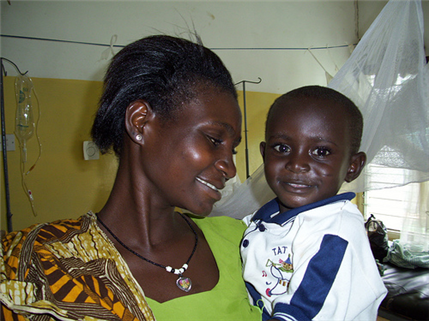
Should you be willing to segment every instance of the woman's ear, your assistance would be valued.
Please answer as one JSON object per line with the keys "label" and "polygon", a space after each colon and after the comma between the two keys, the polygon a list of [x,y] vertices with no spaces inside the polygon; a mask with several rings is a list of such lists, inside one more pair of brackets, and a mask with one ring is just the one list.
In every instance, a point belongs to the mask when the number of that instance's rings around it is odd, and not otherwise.
{"label": "woman's ear", "polygon": [[144,141],[144,128],[146,124],[151,118],[153,114],[152,110],[148,102],[144,100],[138,100],[133,102],[127,107],[125,117],[125,127],[127,132],[129,136],[134,142],[139,144]]}
{"label": "woman's ear", "polygon": [[357,178],[360,174],[363,169],[366,162],[366,155],[364,152],[360,152],[351,156],[350,164],[346,176],[345,181],[347,182],[351,182]]}

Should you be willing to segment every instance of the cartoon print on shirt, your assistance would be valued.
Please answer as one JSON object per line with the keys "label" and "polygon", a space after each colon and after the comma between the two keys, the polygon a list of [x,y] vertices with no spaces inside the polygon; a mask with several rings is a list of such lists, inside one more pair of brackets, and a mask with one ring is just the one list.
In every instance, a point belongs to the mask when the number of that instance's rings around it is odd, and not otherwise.
{"label": "cartoon print on shirt", "polygon": [[[266,288],[266,294],[269,298],[273,295],[280,295],[286,293],[288,286],[291,274],[293,271],[293,265],[290,258],[290,253],[287,258],[285,262],[281,259],[279,259],[279,263],[275,263],[270,259],[267,260],[266,267],[270,267],[270,272],[273,277],[277,279],[277,283],[271,288]],[[271,282],[266,282],[267,286],[271,284]]]}

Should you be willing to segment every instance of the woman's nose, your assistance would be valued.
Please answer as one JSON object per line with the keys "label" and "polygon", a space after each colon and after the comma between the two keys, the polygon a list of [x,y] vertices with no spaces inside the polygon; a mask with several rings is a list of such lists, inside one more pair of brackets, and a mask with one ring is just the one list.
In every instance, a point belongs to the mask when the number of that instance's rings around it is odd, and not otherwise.
{"label": "woman's nose", "polygon": [[223,175],[227,180],[233,178],[236,174],[236,166],[235,166],[232,154],[230,155],[226,155],[217,161],[216,161],[215,165],[217,169],[223,173]]}

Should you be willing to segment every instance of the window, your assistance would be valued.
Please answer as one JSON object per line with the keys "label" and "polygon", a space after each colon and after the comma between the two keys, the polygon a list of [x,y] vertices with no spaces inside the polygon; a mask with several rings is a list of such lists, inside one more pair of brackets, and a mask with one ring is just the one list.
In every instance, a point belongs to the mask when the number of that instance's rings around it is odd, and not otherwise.
{"label": "window", "polygon": [[[365,217],[369,217],[371,213],[378,219],[382,221],[388,229],[400,231],[402,228],[409,206],[408,201],[412,195],[418,193],[419,189],[419,183],[413,183],[403,186],[378,190],[368,191],[364,193],[364,205]],[[418,213],[413,213],[414,217],[418,216]]]}
{"label": "window", "polygon": [[[366,218],[372,214],[378,219],[382,221],[389,231],[390,237],[393,233],[397,234],[392,238],[399,238],[400,231],[405,231],[415,234],[427,234],[429,230],[428,193],[429,182],[422,183],[412,183],[402,186],[368,191],[364,193],[364,213]],[[401,172],[396,169],[391,169],[375,165],[368,165],[376,168],[377,173],[377,179],[383,184],[400,180]]]}

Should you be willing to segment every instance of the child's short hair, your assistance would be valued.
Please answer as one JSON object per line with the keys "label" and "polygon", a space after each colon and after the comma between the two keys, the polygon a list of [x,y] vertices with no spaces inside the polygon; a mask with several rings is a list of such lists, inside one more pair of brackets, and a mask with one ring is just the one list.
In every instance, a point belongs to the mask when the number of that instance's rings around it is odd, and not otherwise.
{"label": "child's short hair", "polygon": [[[267,130],[267,125],[270,118],[273,107],[290,99],[301,98],[306,98],[326,100],[338,103],[343,106],[348,117],[346,119],[350,133],[351,153],[354,154],[359,151],[363,129],[363,117],[357,106],[349,98],[337,91],[328,87],[313,85],[311,86],[306,86],[295,89],[277,98],[271,106],[268,112],[265,133]],[[323,105],[328,109],[331,105]]]}

